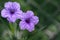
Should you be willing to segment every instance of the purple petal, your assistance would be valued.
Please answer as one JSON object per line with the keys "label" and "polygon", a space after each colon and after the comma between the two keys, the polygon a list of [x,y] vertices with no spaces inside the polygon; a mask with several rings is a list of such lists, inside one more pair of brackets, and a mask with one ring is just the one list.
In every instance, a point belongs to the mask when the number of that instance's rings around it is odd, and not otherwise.
{"label": "purple petal", "polygon": [[11,9],[9,8],[14,9],[15,9],[19,10],[20,8],[20,4],[16,2],[6,2],[4,7],[7,9]]}
{"label": "purple petal", "polygon": [[35,24],[35,25],[39,22],[39,18],[37,16],[33,16],[31,19],[31,22]]}
{"label": "purple petal", "polygon": [[19,10],[15,12],[16,17],[19,19],[21,19],[23,17],[23,13],[22,10]]}
{"label": "purple petal", "polygon": [[1,12],[1,16],[5,18],[11,15],[9,13],[7,10],[3,9]]}
{"label": "purple petal", "polygon": [[21,21],[19,24],[21,30],[25,30],[26,29],[30,32],[32,32],[34,29],[34,24],[32,23],[28,24],[24,21]]}
{"label": "purple petal", "polygon": [[25,21],[21,21],[19,24],[21,30],[25,30],[26,29],[26,25]]}
{"label": "purple petal", "polygon": [[24,18],[29,18],[35,15],[34,14],[32,11],[28,11],[24,14]]}
{"label": "purple petal", "polygon": [[6,2],[4,6],[6,8],[11,8],[12,4],[12,2]]}
{"label": "purple petal", "polygon": [[17,18],[16,19],[16,15],[13,15],[11,16],[6,19],[10,22],[15,22]]}
{"label": "purple petal", "polygon": [[14,3],[12,4],[15,9],[20,9],[20,4],[16,2],[12,2]]}
{"label": "purple petal", "polygon": [[26,29],[30,32],[32,32],[34,29],[34,25],[35,24],[31,23],[26,25]]}

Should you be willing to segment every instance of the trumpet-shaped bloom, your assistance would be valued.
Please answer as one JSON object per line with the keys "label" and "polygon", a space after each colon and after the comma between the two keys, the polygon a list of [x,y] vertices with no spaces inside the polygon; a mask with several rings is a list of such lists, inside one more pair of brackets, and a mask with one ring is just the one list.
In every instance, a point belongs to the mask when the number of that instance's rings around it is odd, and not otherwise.
{"label": "trumpet-shaped bloom", "polygon": [[28,12],[24,13],[23,18],[22,18],[20,23],[19,24],[21,30],[25,30],[25,29],[29,31],[30,32],[32,32],[34,29],[35,25],[39,22],[39,18],[36,16],[33,15],[35,14],[31,11],[26,11]]}
{"label": "trumpet-shaped bloom", "polygon": [[21,17],[22,11],[20,9],[20,4],[16,2],[6,2],[4,6],[4,8],[1,12],[1,16],[5,18],[8,18],[6,19],[10,22],[15,22],[16,20],[17,19]]}

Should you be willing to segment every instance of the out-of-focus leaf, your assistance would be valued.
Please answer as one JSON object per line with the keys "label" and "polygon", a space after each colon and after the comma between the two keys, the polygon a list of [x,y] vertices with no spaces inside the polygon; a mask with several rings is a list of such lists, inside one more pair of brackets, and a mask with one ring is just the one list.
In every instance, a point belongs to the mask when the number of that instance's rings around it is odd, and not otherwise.
{"label": "out-of-focus leaf", "polygon": [[43,32],[41,31],[35,34],[35,35],[30,37],[28,40],[48,40],[48,38],[46,34]]}

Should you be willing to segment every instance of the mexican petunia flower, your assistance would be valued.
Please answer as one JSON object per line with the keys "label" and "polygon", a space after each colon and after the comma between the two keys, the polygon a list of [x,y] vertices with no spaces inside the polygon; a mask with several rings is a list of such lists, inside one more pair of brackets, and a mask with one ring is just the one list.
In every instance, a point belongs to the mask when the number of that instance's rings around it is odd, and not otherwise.
{"label": "mexican petunia flower", "polygon": [[1,12],[1,16],[5,18],[8,18],[6,19],[10,22],[14,22],[19,18],[21,17],[22,11],[20,9],[20,4],[16,2],[6,2],[4,6],[4,8]]}
{"label": "mexican petunia flower", "polygon": [[19,24],[21,30],[29,30],[27,31],[32,32],[34,29],[35,25],[39,22],[39,18],[36,16],[33,15],[35,14],[31,11],[26,11],[28,12],[24,13],[23,18],[21,20]]}

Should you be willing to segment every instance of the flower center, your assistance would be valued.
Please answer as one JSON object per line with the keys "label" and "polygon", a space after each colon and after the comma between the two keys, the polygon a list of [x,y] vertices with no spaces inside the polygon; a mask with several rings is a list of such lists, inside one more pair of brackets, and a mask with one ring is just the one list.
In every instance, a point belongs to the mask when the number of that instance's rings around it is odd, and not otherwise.
{"label": "flower center", "polygon": [[11,9],[10,12],[12,14],[14,14],[15,10]]}
{"label": "flower center", "polygon": [[30,23],[30,19],[26,19],[26,21],[25,19],[26,23]]}

